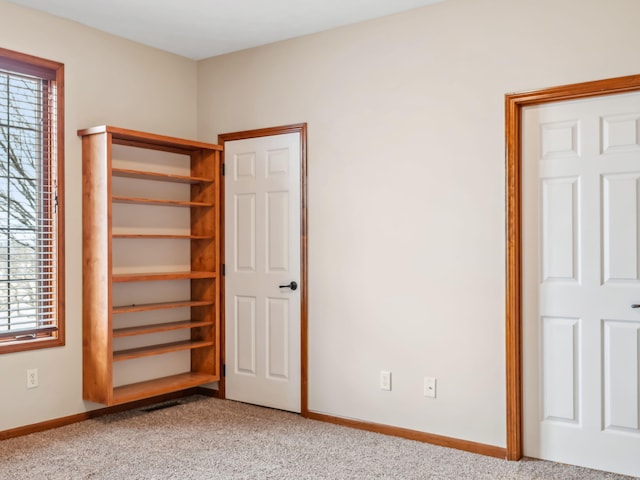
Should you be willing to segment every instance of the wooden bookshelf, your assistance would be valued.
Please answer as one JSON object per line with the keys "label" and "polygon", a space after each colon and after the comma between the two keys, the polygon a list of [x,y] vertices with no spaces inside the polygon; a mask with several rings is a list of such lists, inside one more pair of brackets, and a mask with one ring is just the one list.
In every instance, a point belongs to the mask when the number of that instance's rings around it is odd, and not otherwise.
{"label": "wooden bookshelf", "polygon": [[[220,290],[218,274],[221,270],[219,238],[221,213],[220,200],[221,146],[108,126],[101,126],[77,131],[82,138],[83,160],[83,398],[94,402],[115,405],[216,381],[220,379]],[[183,240],[175,247],[188,249],[191,260],[191,270],[183,271],[121,273],[113,271],[111,261],[114,248],[126,248],[128,240],[153,242],[166,239]],[[150,205],[158,209],[158,218],[163,219],[162,209],[177,207],[191,209],[191,230],[182,234],[170,234],[138,232],[112,233],[112,205],[116,203]],[[120,362],[127,368],[135,368],[135,359],[184,351],[190,356],[190,369],[182,373],[114,387],[114,362]],[[184,174],[154,172],[153,161],[149,170],[112,167],[112,145],[184,155],[191,170]],[[190,282],[191,298],[176,301],[114,305],[114,284],[125,284],[135,296],[135,284],[168,281]],[[112,180],[116,177],[138,181],[158,182],[162,194],[162,183],[185,184],[190,197],[177,200],[113,194]],[[191,318],[171,321],[154,319],[154,311],[188,308]],[[150,343],[152,334],[175,335],[184,330],[190,331],[187,340]],[[119,317],[118,329],[113,327],[113,315],[148,315],[134,324],[127,325],[128,316]],[[113,339],[128,337],[127,349],[114,350]],[[129,239],[115,245],[113,239]]]}

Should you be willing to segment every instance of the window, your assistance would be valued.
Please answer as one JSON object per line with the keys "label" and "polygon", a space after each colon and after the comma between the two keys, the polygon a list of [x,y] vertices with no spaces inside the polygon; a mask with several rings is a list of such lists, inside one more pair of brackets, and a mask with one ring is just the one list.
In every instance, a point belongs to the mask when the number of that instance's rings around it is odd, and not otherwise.
{"label": "window", "polygon": [[63,65],[58,63],[6,50],[0,48],[0,353],[11,352],[64,345],[64,296],[63,135]]}

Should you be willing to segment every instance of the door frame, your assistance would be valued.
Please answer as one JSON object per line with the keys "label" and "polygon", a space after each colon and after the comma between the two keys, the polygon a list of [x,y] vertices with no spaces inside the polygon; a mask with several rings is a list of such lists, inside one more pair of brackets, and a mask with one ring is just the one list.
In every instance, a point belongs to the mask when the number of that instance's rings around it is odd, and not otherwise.
{"label": "door frame", "polygon": [[522,111],[523,107],[627,92],[640,91],[640,74],[623,77],[573,84],[526,92],[505,95],[506,167],[506,346],[506,418],[506,448],[508,460],[519,460],[523,455],[523,399],[522,384],[523,380],[522,363],[522,227]]}
{"label": "door frame", "polygon": [[[302,123],[220,134],[218,136],[218,143],[223,146],[222,159],[223,166],[225,161],[225,151],[224,146],[226,142],[292,133],[300,133],[300,185],[301,189],[300,206],[300,255],[301,277],[299,282],[300,286],[300,326],[301,382],[300,413],[302,417],[308,417],[308,258],[308,202],[307,179],[307,123]],[[225,310],[225,280],[222,276],[221,290],[220,363],[225,366],[225,325],[226,321]],[[224,241],[225,237],[225,177],[222,175],[221,195],[222,203],[220,211],[221,232],[219,241],[221,258],[224,259],[225,249]],[[219,379],[218,398],[226,399],[226,382],[224,372]]]}

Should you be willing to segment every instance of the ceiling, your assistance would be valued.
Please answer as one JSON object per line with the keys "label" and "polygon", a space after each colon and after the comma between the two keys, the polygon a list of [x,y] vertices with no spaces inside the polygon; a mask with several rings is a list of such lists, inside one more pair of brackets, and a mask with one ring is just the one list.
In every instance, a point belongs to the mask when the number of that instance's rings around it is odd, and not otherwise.
{"label": "ceiling", "polygon": [[100,30],[185,57],[197,60],[326,30],[404,11],[439,2],[445,0],[104,0],[97,2],[82,0],[9,0],[13,3],[63,17]]}

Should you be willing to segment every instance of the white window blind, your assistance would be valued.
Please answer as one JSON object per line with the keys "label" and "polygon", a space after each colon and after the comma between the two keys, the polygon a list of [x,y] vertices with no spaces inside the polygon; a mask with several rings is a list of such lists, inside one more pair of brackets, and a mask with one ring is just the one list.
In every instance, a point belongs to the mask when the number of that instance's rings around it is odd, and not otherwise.
{"label": "white window blind", "polygon": [[0,347],[9,342],[19,342],[56,337],[58,333],[58,308],[57,257],[58,221],[56,119],[56,92],[55,71],[24,64],[0,57]]}

